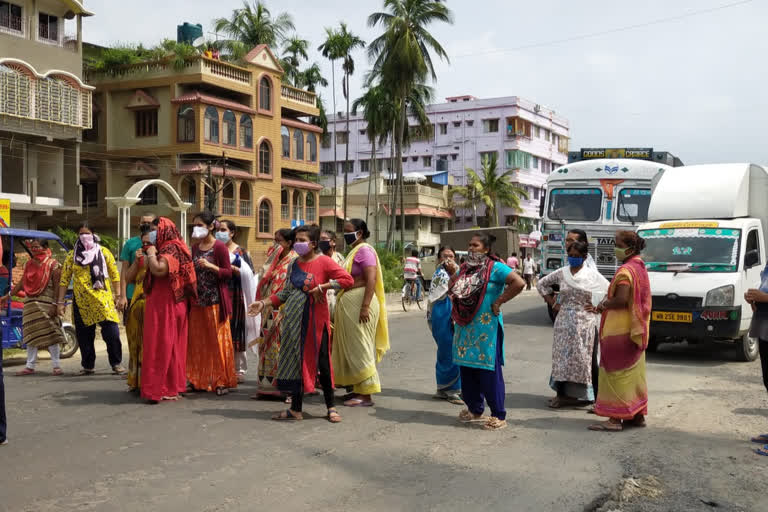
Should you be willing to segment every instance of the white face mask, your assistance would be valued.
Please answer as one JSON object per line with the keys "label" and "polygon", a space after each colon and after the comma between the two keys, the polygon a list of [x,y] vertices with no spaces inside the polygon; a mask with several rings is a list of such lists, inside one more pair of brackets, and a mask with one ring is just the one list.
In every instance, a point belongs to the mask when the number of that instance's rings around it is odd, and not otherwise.
{"label": "white face mask", "polygon": [[206,228],[202,226],[194,226],[192,234],[192,238],[197,239],[202,239],[208,236],[209,232],[208,228]]}

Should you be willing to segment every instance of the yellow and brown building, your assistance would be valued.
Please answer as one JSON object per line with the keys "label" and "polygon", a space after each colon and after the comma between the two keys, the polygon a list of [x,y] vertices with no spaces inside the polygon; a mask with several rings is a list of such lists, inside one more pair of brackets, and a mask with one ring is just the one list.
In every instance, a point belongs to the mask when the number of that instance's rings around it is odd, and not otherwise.
{"label": "yellow and brown building", "polygon": [[[187,59],[180,63],[168,60],[135,64],[104,73],[89,73],[88,78],[96,88],[93,98],[93,128],[85,133],[80,178],[83,188],[83,215],[92,220],[97,219],[114,230],[118,210],[103,198],[121,196],[136,182],[148,179],[160,179],[169,182],[183,200],[192,204],[187,220],[191,221],[195,212],[205,209],[212,188],[218,191],[215,212],[239,225],[238,243],[250,250],[257,261],[261,260],[277,229],[290,226],[292,221],[309,223],[317,222],[318,193],[323,187],[311,180],[319,173],[319,146],[322,130],[306,121],[319,113],[314,94],[282,83],[283,69],[269,48],[262,44],[251,51],[240,66],[202,56]],[[134,217],[147,210],[167,215],[168,200],[162,188],[149,186],[142,194],[140,203],[130,210]]]}

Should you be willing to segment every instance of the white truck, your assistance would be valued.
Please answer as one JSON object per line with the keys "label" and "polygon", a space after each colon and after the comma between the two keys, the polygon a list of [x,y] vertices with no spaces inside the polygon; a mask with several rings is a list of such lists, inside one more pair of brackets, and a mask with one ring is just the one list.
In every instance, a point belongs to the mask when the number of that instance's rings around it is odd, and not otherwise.
{"label": "white truck", "polygon": [[[635,159],[596,159],[580,161],[563,166],[552,172],[547,181],[547,194],[540,207],[543,220],[541,244],[541,269],[543,276],[553,272],[565,264],[567,256],[565,252],[565,236],[570,229],[582,229],[587,233],[590,244],[590,253],[601,273],[608,279],[612,278],[618,266],[614,254],[614,242],[615,232],[620,229],[634,230],[638,224],[646,221],[654,179],[672,167],[651,161]],[[555,313],[548,306],[550,317],[554,320]]]}
{"label": "white truck", "polygon": [[747,336],[753,311],[743,298],[746,289],[759,287],[761,271],[766,263],[766,230],[768,226],[768,173],[762,166],[744,163],[683,166],[665,171],[655,187],[649,209],[648,222],[639,227],[638,232],[646,241],[644,256],[649,273],[653,303],[649,350],[655,350],[659,343],[685,341],[695,343],[705,340],[725,341],[737,344],[739,359],[752,362],[759,354],[757,340]]}

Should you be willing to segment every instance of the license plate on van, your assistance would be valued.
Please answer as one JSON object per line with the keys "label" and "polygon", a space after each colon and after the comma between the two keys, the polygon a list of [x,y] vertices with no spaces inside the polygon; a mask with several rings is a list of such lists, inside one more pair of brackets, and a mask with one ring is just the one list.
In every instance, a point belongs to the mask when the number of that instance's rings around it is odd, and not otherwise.
{"label": "license plate on van", "polygon": [[673,312],[653,311],[652,314],[652,320],[655,321],[667,322],[684,323],[692,323],[692,313],[682,312]]}

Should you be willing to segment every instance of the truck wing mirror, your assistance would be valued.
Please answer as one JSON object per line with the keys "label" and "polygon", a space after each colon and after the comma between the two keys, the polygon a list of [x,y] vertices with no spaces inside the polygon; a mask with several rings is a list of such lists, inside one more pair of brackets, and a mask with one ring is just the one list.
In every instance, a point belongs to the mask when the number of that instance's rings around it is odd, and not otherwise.
{"label": "truck wing mirror", "polygon": [[543,194],[540,199],[539,212],[539,217],[543,217],[545,204],[545,197]]}
{"label": "truck wing mirror", "polygon": [[747,251],[745,255],[744,265],[745,269],[749,269],[759,264],[760,256],[758,250],[754,250]]}

